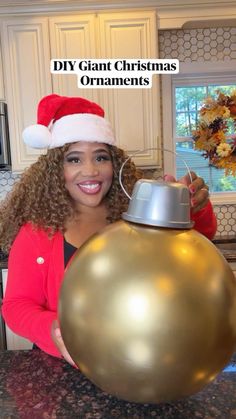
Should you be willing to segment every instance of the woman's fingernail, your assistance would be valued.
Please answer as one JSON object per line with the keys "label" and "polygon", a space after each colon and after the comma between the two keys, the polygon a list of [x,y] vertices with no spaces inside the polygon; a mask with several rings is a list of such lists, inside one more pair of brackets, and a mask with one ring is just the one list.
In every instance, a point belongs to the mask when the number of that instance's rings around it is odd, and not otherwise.
{"label": "woman's fingernail", "polygon": [[191,193],[195,193],[195,187],[190,187],[189,189]]}
{"label": "woman's fingernail", "polygon": [[59,328],[57,328],[56,327],[55,332],[56,337],[60,338],[61,337],[61,333]]}
{"label": "woman's fingernail", "polygon": [[163,177],[163,180],[169,182],[176,182],[176,180],[174,176],[167,174],[166,173]]}

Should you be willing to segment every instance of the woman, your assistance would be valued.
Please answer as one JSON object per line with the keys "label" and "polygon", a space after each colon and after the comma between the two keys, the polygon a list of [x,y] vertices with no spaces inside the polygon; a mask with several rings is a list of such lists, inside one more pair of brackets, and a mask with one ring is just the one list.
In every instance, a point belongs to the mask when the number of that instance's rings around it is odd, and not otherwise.
{"label": "woman", "polygon": [[[122,214],[127,208],[127,198],[121,189],[118,178],[120,168],[126,157],[123,151],[116,147],[113,133],[109,122],[105,120],[103,110],[96,104],[81,98],[69,98],[56,95],[49,95],[42,99],[38,107],[38,124],[27,128],[23,133],[24,141],[32,147],[48,148],[47,154],[40,157],[23,175],[10,194],[3,203],[0,210],[0,247],[6,250],[10,250],[7,287],[2,309],[2,314],[10,328],[16,333],[29,339],[37,346],[51,355],[64,357],[69,363],[74,364],[63,343],[57,320],[57,307],[60,287],[66,266],[76,250],[90,237],[108,224],[120,219]],[[208,191],[204,181],[193,173],[192,184],[187,174],[181,181],[188,184],[192,196],[193,218],[195,222],[195,228],[210,238],[215,234],[216,222],[208,196]],[[133,163],[128,161],[123,170],[123,185],[130,194],[135,182],[140,176]]]}

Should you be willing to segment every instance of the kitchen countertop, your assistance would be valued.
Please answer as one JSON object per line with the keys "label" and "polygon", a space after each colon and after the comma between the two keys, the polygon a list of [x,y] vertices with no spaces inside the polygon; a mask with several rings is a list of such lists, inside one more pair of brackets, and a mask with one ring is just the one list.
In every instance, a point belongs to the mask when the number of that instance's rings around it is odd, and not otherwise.
{"label": "kitchen countertop", "polygon": [[8,261],[6,260],[2,261],[0,261],[0,269],[7,269],[8,265]]}
{"label": "kitchen countertop", "polygon": [[224,235],[220,236],[215,236],[213,240],[212,241],[218,249],[223,255],[229,263],[234,262],[232,263],[236,262],[236,237],[233,235]]}
{"label": "kitchen countertop", "polygon": [[184,419],[200,418],[210,419],[214,418],[225,419],[236,418],[236,353],[228,367],[210,384],[203,390],[195,395],[172,403],[155,405],[132,403],[119,400],[105,393],[93,384],[78,370],[72,367],[63,360],[52,357],[37,349],[28,351],[0,351],[0,419],[7,419],[49,419],[110,419],[114,418],[125,419],[149,419],[153,418]]}
{"label": "kitchen countertop", "polygon": [[8,258],[7,254],[3,253],[0,248],[0,269],[4,269],[7,268],[8,262]]}

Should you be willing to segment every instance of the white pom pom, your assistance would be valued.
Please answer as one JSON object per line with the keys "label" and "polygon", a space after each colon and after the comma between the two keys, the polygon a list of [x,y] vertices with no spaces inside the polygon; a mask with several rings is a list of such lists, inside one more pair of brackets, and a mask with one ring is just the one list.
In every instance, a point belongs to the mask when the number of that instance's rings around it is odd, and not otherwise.
{"label": "white pom pom", "polygon": [[22,134],[24,142],[29,146],[33,148],[37,148],[41,149],[44,148],[48,148],[52,140],[50,132],[46,126],[39,124],[35,124],[37,125],[32,125],[25,128]]}

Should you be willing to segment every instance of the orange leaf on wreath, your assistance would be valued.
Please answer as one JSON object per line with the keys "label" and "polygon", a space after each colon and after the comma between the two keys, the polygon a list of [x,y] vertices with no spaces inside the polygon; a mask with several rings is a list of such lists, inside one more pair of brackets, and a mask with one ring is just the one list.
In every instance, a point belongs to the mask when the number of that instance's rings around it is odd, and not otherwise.
{"label": "orange leaf on wreath", "polygon": [[229,106],[230,112],[230,114],[236,116],[236,105],[234,104]]}

